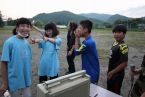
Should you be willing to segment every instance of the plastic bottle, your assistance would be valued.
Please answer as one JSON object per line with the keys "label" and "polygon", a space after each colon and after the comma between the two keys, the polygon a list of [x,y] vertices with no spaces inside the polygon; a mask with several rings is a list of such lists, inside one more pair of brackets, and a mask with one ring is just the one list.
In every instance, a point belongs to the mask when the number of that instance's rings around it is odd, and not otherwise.
{"label": "plastic bottle", "polygon": [[8,90],[6,90],[5,94],[4,92],[4,97],[11,97],[11,96]]}

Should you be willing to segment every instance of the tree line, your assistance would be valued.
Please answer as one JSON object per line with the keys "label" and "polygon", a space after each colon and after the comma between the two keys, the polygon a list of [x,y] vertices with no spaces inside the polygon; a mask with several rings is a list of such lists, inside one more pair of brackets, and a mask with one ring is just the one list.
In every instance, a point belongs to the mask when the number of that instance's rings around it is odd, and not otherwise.
{"label": "tree line", "polygon": [[143,18],[137,18],[125,20],[118,20],[114,22],[115,26],[117,24],[122,24],[127,25],[125,26],[129,29],[135,29],[144,30],[145,28],[145,17],[141,17]]}
{"label": "tree line", "polygon": [[[143,18],[135,18],[124,20],[120,20],[120,19],[115,21],[113,24],[107,23],[106,22],[102,24],[98,25],[100,24],[94,24],[94,28],[111,28],[115,25],[118,24],[122,24],[126,25],[128,29],[132,30],[136,29],[140,30],[144,30],[145,28],[145,17],[141,17]],[[9,18],[5,21],[3,20],[3,16],[0,10],[0,27],[9,26],[15,26],[16,24],[17,19],[13,20],[12,18]],[[35,23],[35,25],[39,27],[43,27],[45,24],[45,23],[39,20],[38,19]],[[66,22],[65,24],[62,22],[60,22],[56,25],[66,25]]]}

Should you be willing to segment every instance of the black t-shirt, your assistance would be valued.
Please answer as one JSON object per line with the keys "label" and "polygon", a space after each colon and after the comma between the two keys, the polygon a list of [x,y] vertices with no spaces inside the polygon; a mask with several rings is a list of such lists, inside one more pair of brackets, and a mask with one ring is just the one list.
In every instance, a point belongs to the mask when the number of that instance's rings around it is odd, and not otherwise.
{"label": "black t-shirt", "polygon": [[75,43],[75,33],[72,31],[68,31],[67,36],[67,44],[68,50],[67,48],[68,51],[71,50],[72,47]]}
{"label": "black t-shirt", "polygon": [[[124,62],[127,62],[128,60],[128,48],[127,43],[126,45],[124,41],[120,43],[114,43],[110,51],[110,55],[109,62],[108,72],[114,69],[119,65]],[[121,71],[116,74],[116,75],[120,75],[124,74],[124,70]]]}

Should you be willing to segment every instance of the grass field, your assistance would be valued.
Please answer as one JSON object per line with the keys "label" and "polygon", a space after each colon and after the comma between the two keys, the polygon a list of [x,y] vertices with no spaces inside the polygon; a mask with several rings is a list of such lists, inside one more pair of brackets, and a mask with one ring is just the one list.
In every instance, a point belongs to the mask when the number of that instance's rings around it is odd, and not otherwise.
{"label": "grass field", "polygon": [[[105,88],[106,88],[106,75],[108,67],[108,65],[109,49],[110,49],[113,42],[114,42],[113,35],[111,31],[112,30],[104,29],[95,29],[92,31],[92,35],[96,42],[99,55],[99,59],[100,63],[101,73],[98,86],[99,85]],[[144,32],[142,32],[128,31],[125,40],[129,47],[129,60],[128,64],[134,63],[138,68],[140,66],[142,59],[143,56],[145,52],[145,45]],[[40,54],[40,50],[37,47],[37,45],[32,45],[33,56],[32,67],[32,74],[33,74],[32,78],[33,82],[32,89],[33,97],[37,96],[36,95],[36,84],[38,84],[37,67],[38,62]],[[61,66],[60,71],[60,76],[65,74],[65,73],[67,70],[66,51],[66,35],[67,30],[65,29],[60,29],[60,36],[62,37],[63,41],[60,51],[60,62]],[[12,32],[13,27],[8,27],[0,29],[0,53],[2,50],[3,43],[8,37],[12,36],[11,30]],[[130,77],[128,74],[128,66],[126,69],[126,75],[123,84],[122,89],[122,93],[123,97],[127,97],[128,92],[130,88]],[[81,60],[80,56],[78,57],[76,57],[75,61],[76,65],[76,69],[79,70],[81,69]],[[40,36],[38,32],[32,31],[31,33],[31,37],[36,37]]]}

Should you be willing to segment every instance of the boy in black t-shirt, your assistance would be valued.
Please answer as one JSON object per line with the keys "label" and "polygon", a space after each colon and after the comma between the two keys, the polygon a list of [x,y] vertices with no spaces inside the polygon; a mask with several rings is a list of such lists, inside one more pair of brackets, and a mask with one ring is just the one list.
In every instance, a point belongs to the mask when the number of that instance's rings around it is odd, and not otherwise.
{"label": "boy in black t-shirt", "polygon": [[110,51],[110,54],[109,63],[107,77],[107,89],[115,93],[120,94],[120,91],[122,84],[124,76],[124,73],[126,72],[124,72],[128,62],[128,47],[125,43],[124,41],[125,35],[127,31],[127,29],[124,25],[120,24],[118,25],[113,28],[113,32],[115,40],[116,40],[113,45]]}

